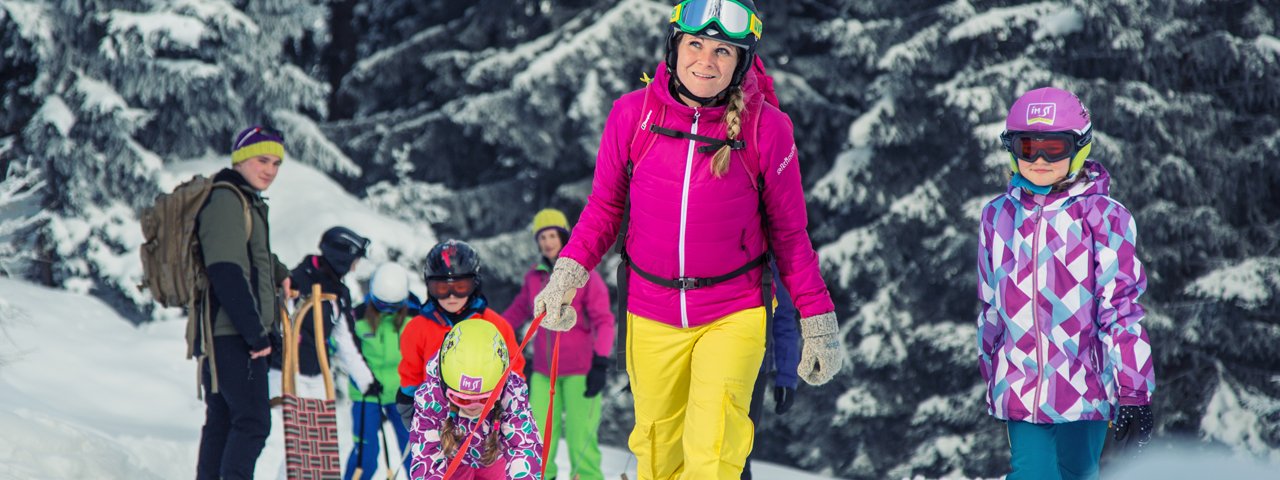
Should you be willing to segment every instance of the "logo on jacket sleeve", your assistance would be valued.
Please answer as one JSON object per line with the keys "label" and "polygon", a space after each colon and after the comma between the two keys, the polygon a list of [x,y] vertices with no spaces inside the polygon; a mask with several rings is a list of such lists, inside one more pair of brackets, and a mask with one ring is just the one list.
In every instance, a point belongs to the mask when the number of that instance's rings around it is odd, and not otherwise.
{"label": "logo on jacket sleeve", "polygon": [[781,163],[776,170],[775,174],[780,175],[789,165],[795,158],[797,154],[797,149],[794,142],[788,154]]}
{"label": "logo on jacket sleeve", "polygon": [[1032,103],[1028,105],[1026,115],[1026,124],[1031,125],[1039,123],[1050,125],[1054,125],[1056,114],[1056,103]]}

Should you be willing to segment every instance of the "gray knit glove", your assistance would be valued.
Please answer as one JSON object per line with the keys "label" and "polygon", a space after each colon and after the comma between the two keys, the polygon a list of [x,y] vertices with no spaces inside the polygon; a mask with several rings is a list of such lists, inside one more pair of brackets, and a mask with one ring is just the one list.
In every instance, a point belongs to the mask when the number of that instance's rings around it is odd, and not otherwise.
{"label": "gray knit glove", "polygon": [[534,318],[546,311],[546,316],[542,321],[541,326],[554,331],[568,331],[576,324],[577,314],[571,304],[577,289],[582,288],[588,282],[588,273],[582,265],[569,258],[562,257],[557,260],[547,285],[534,299]]}
{"label": "gray knit glove", "polygon": [[834,312],[826,313],[800,319],[800,326],[803,342],[797,373],[806,383],[816,386],[824,384],[831,380],[841,368],[845,354],[845,347],[840,337],[840,330]]}

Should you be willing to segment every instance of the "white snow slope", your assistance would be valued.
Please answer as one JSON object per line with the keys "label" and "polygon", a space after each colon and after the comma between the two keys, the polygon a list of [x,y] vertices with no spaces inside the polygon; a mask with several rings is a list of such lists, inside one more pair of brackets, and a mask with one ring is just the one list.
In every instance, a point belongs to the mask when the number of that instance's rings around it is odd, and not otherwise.
{"label": "white snow slope", "polygon": [[[173,315],[157,315],[164,320],[135,327],[96,298],[46,288],[7,278],[0,278],[0,479],[193,479],[204,410],[203,402],[197,398],[196,362],[185,360],[184,319]],[[421,259],[436,241],[429,227],[410,225],[372,212],[321,173],[306,165],[286,162],[277,181],[268,191],[273,247],[284,263],[293,266],[307,253],[315,253],[320,234],[331,225],[343,224],[373,239],[371,261],[361,263],[349,283],[358,295],[358,285],[393,248],[411,260]],[[222,160],[203,160],[168,165],[162,185],[168,189],[195,173],[211,174],[223,166]],[[283,454],[277,414],[272,434],[257,466],[257,479],[275,479]],[[634,479],[635,462],[625,449],[605,448],[603,466],[608,478],[617,479],[624,470]],[[804,479],[821,478],[798,470],[755,462],[756,478]],[[350,447],[350,403],[340,402],[338,407],[344,460]],[[570,471],[566,448],[561,448],[558,460],[562,473]],[[420,295],[424,293],[420,282],[413,289]],[[386,478],[382,471],[373,478]]]}

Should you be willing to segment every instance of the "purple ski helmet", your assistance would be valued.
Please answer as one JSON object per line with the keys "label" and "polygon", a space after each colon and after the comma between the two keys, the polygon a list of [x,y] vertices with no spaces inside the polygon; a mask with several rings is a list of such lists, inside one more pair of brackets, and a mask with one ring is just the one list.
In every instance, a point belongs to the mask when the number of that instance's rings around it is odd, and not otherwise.
{"label": "purple ski helmet", "polygon": [[1015,132],[1063,132],[1070,133],[1076,138],[1076,151],[1071,161],[1069,175],[1074,175],[1080,170],[1091,149],[1092,133],[1090,114],[1079,98],[1069,91],[1052,87],[1043,87],[1026,92],[1014,102],[1006,119],[1006,129],[1002,136],[1006,149],[1010,150],[1012,170],[1018,172],[1017,158],[1012,155],[1012,148],[1009,140]]}

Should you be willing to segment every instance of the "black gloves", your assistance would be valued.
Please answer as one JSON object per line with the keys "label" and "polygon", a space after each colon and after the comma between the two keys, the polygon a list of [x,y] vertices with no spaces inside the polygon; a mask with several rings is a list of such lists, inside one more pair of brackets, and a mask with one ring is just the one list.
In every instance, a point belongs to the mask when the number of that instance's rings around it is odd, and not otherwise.
{"label": "black gloves", "polygon": [[791,407],[794,401],[796,392],[797,391],[793,388],[782,387],[774,386],[775,413],[779,415],[785,414]]}
{"label": "black gloves", "polygon": [[602,357],[598,355],[593,355],[592,364],[591,368],[587,374],[586,381],[586,388],[584,393],[584,397],[595,397],[603,390],[607,382],[607,375],[608,367],[611,361],[608,357]]}
{"label": "black gloves", "polygon": [[378,398],[383,391],[383,387],[381,383],[375,378],[363,393],[364,398],[371,397]]}
{"label": "black gloves", "polygon": [[412,428],[412,421],[414,414],[414,400],[412,396],[406,394],[403,390],[397,389],[396,400],[396,407],[405,427],[408,428]]}
{"label": "black gloves", "polygon": [[1114,440],[1124,445],[1134,444],[1136,448],[1135,453],[1140,451],[1150,442],[1154,424],[1153,415],[1149,405],[1131,406],[1120,406],[1117,418],[1113,421],[1114,435]]}

